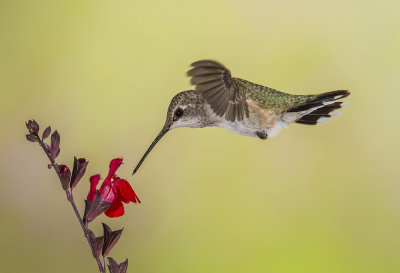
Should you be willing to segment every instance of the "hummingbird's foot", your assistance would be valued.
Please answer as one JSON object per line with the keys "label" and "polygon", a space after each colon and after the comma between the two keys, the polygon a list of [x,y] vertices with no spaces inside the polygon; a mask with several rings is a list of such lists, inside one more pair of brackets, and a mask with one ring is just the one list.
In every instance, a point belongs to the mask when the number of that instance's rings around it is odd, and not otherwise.
{"label": "hummingbird's foot", "polygon": [[264,131],[257,131],[256,133],[259,138],[263,140],[266,140],[268,137],[267,133]]}

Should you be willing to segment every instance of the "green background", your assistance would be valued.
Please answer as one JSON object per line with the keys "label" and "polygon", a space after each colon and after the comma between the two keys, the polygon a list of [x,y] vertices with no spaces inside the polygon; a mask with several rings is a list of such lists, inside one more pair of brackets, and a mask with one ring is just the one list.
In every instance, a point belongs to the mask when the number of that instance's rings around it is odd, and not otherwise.
{"label": "green background", "polygon": [[[90,160],[86,175],[75,192],[80,211],[89,188],[88,176],[97,173],[107,175],[109,160],[122,155],[125,163],[118,171],[118,175],[129,180],[142,201],[141,205],[127,205],[125,217],[117,219],[100,218],[90,226],[99,235],[103,220],[114,229],[125,227],[122,238],[110,254],[119,261],[129,258],[129,272],[213,272],[296,272],[337,273],[400,272],[400,203],[399,126],[400,26],[399,1],[70,1],[4,1],[0,2],[0,140],[1,272],[98,272],[77,222],[53,171],[48,170],[46,157],[37,145],[25,141],[25,121],[34,117],[43,129],[49,124],[61,134],[61,154],[57,162],[72,165],[73,155]],[[172,130],[156,147],[135,176],[131,176],[132,169],[163,125],[167,108],[173,95],[191,87],[185,73],[190,63],[203,58],[219,60],[229,68],[233,75],[280,90],[297,94],[349,89],[352,93],[342,115],[323,126],[292,125],[268,141],[240,136],[218,128]]]}

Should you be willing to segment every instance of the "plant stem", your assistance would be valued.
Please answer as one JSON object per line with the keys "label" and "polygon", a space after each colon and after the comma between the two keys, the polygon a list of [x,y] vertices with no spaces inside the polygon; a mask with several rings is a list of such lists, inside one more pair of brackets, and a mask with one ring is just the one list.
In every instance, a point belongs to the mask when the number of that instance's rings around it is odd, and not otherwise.
{"label": "plant stem", "polygon": [[[89,239],[88,234],[88,230],[87,226],[85,226],[82,220],[82,218],[77,208],[73,198],[72,189],[70,190],[72,191],[66,190],[65,190],[67,198],[73,209],[81,227],[83,231],[85,237],[88,243],[90,248],[91,248],[90,240]],[[44,143],[37,134],[36,136],[40,145],[46,154],[51,163],[51,164],[59,179],[61,182],[61,177],[60,175],[58,166],[55,161],[51,155],[48,151]],[[106,268],[104,263],[104,267],[99,258],[96,258],[97,263],[99,268],[100,273],[106,273]]]}
{"label": "plant stem", "polygon": [[72,190],[71,188],[71,191],[65,190],[67,197],[67,198],[71,205],[79,222],[84,233],[85,237],[87,237],[87,228],[84,224],[81,217],[79,212],[74,201]]}

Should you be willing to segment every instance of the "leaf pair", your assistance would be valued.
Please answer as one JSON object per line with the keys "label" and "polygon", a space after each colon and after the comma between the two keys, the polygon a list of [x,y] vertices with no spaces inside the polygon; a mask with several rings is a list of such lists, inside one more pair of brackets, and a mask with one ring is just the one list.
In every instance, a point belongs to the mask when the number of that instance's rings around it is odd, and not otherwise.
{"label": "leaf pair", "polygon": [[[110,227],[104,223],[103,224],[104,235],[100,237],[96,237],[94,233],[90,230],[88,230],[88,235],[93,257],[97,260],[100,256],[101,253],[103,257],[107,257],[107,256],[111,250],[115,245],[119,239],[122,233],[123,229],[112,231]],[[109,267],[110,273],[125,273],[127,269],[128,265],[128,260],[120,264],[119,264],[112,258],[108,256],[109,263]]]}

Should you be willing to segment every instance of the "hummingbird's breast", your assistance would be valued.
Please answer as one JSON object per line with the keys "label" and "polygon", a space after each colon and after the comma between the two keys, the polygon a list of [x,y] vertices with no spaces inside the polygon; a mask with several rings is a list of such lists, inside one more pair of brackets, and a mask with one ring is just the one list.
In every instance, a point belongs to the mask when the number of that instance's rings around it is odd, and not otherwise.
{"label": "hummingbird's breast", "polygon": [[275,136],[282,128],[287,127],[287,124],[281,119],[281,115],[277,113],[271,109],[265,109],[261,107],[253,100],[247,98],[247,102],[249,111],[249,117],[245,117],[241,122],[236,120],[233,122],[227,120],[223,117],[217,116],[213,111],[209,105],[205,105],[205,110],[208,114],[209,118],[209,122],[208,126],[214,126],[226,129],[232,132],[242,135],[252,137],[259,137],[257,133],[262,132],[266,133],[270,137]]}

